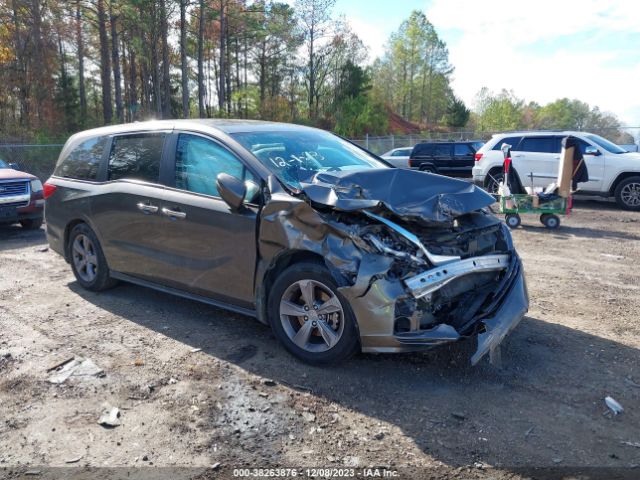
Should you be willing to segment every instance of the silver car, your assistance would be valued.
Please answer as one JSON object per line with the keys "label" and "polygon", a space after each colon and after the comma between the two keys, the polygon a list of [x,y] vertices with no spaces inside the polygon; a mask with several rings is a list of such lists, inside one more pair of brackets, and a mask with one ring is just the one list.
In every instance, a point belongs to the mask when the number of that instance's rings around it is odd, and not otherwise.
{"label": "silver car", "polygon": [[414,147],[403,147],[393,149],[381,155],[381,159],[382,158],[394,166],[398,168],[410,168],[409,163],[410,154]]}

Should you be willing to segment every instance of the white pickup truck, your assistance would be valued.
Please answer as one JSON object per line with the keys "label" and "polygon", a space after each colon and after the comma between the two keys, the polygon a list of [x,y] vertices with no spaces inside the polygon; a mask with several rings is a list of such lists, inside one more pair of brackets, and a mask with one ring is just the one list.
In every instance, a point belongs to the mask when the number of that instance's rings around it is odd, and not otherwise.
{"label": "white pickup truck", "polygon": [[588,169],[589,181],[578,185],[580,194],[614,197],[619,206],[628,210],[640,210],[640,153],[627,151],[615,144],[597,135],[584,132],[562,131],[527,131],[525,132],[512,132],[494,135],[475,155],[475,165],[472,170],[473,182],[493,193],[497,190],[497,185],[502,179],[503,154],[500,149],[503,143],[511,145],[513,167],[519,176],[523,186],[544,187],[557,179],[562,138],[570,135],[578,138],[578,144]]}

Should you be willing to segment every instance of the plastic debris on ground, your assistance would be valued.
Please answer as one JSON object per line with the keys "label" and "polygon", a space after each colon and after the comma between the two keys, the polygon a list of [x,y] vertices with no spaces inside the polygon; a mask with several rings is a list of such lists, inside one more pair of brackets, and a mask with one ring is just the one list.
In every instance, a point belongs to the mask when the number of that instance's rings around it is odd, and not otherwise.
{"label": "plastic debris on ground", "polygon": [[54,372],[48,379],[49,382],[55,384],[61,384],[71,377],[104,376],[104,371],[94,363],[91,359],[77,356],[56,367]]}
{"label": "plastic debris on ground", "polygon": [[120,417],[120,410],[116,407],[107,407],[102,413],[97,423],[102,426],[107,427],[115,427],[121,424]]}
{"label": "plastic debris on ground", "polygon": [[624,411],[624,409],[616,400],[609,396],[606,396],[604,400],[608,408],[612,411],[614,415],[616,415]]}

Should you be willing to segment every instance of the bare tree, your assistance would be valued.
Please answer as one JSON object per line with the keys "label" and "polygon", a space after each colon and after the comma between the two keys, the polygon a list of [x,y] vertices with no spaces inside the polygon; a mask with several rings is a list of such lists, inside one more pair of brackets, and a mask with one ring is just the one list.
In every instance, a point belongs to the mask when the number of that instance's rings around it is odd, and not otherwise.
{"label": "bare tree", "polygon": [[84,65],[84,58],[85,54],[84,49],[84,42],[82,24],[82,15],[81,2],[80,0],[76,0],[75,21],[78,65],[78,86],[80,110],[80,120],[81,124],[84,124],[87,114],[87,104]]}
{"label": "bare tree", "polygon": [[99,35],[100,51],[100,69],[102,88],[102,104],[104,123],[109,125],[112,121],[113,113],[111,89],[111,66],[110,62],[109,45],[107,30],[107,17],[105,9],[104,0],[97,0],[97,15]]}
{"label": "bare tree", "polygon": [[180,46],[181,68],[181,79],[182,101],[182,112],[183,118],[189,118],[189,101],[188,78],[187,46],[187,22],[186,13],[188,2],[188,0],[180,0]]}
{"label": "bare tree", "polygon": [[205,8],[205,0],[200,0],[199,7],[199,22],[197,47],[198,51],[197,55],[198,75],[197,73],[198,85],[198,94],[199,116],[201,118],[206,118],[205,103],[205,97],[206,93],[204,75],[204,42],[205,20],[206,13]]}
{"label": "bare tree", "polygon": [[109,5],[109,15],[111,30],[112,59],[114,82],[114,86],[116,110],[116,118],[118,122],[123,123],[124,121],[124,111],[123,107],[121,70],[120,66],[118,34],[117,29],[117,23],[118,17],[114,13],[112,0]]}
{"label": "bare tree", "polygon": [[311,119],[316,119],[318,114],[317,87],[319,73],[318,64],[319,63],[318,42],[330,34],[333,23],[331,17],[331,12],[336,0],[297,0],[295,4],[295,9],[297,10],[303,31],[305,44],[307,53],[307,66],[305,74],[307,84],[307,88],[309,115]]}

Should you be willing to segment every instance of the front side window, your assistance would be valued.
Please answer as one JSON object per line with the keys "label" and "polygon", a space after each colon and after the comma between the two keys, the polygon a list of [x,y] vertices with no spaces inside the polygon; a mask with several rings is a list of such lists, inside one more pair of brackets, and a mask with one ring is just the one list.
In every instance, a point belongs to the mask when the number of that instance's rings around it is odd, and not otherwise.
{"label": "front side window", "polygon": [[244,181],[247,188],[246,200],[251,201],[257,192],[258,183],[255,177],[246,168],[238,158],[223,146],[211,140],[200,136],[187,134],[180,134],[178,138],[176,157],[175,186],[180,189],[196,193],[219,197],[216,182],[219,173],[226,173]]}
{"label": "front side window", "polygon": [[96,180],[100,164],[107,141],[107,137],[95,137],[80,143],[67,155],[63,158],[55,168],[54,175],[67,178],[86,180]]}
{"label": "front side window", "polygon": [[546,137],[525,137],[519,149],[520,151],[536,153],[560,153],[561,146],[560,143],[560,138],[551,136]]}
{"label": "front side window", "polygon": [[290,187],[297,189],[301,188],[301,183],[310,181],[318,172],[332,171],[357,170],[375,168],[391,168],[365,151],[350,143],[338,137],[327,132],[312,130],[296,130],[294,131],[261,131],[232,133],[232,137],[248,150],[278,178]]}
{"label": "front side window", "polygon": [[619,146],[609,141],[602,137],[592,134],[586,135],[586,137],[597,145],[612,153],[617,154],[627,153],[627,151]]}
{"label": "front side window", "polygon": [[139,134],[114,137],[110,154],[108,168],[109,180],[130,179],[155,183],[159,182],[160,165],[165,137],[165,133],[156,133],[152,134]]}
{"label": "front side window", "polygon": [[435,145],[431,144],[419,144],[414,147],[413,152],[413,156],[415,157],[419,157],[430,156],[434,155],[435,149]]}

